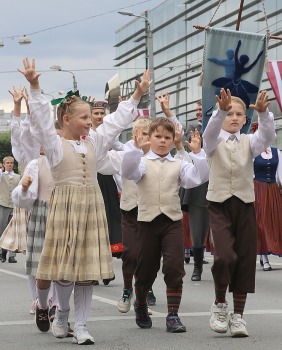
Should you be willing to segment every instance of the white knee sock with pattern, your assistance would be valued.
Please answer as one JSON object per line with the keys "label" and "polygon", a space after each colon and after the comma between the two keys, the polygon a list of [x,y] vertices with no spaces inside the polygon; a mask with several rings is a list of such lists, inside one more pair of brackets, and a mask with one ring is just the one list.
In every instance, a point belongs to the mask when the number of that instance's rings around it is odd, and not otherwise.
{"label": "white knee sock with pattern", "polygon": [[70,298],[74,285],[74,283],[72,282],[65,282],[57,281],[55,282],[55,286],[58,302],[58,309],[61,311],[65,312],[69,310],[70,308],[69,302]]}
{"label": "white knee sock with pattern", "polygon": [[75,330],[78,326],[85,325],[88,315],[92,300],[93,288],[93,284],[89,285],[75,285],[74,289],[74,293],[75,315],[75,323],[74,328]]}

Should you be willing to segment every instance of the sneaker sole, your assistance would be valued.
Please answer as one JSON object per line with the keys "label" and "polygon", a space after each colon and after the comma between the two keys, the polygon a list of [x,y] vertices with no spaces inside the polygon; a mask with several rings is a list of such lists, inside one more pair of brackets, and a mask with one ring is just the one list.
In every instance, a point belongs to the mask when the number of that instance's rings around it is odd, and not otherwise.
{"label": "sneaker sole", "polygon": [[90,339],[86,339],[86,340],[82,342],[77,342],[79,341],[75,338],[73,338],[73,343],[75,343],[79,345],[90,345],[95,344],[94,339],[93,341]]}
{"label": "sneaker sole", "polygon": [[130,309],[131,308],[127,309],[122,309],[118,307],[117,308],[120,313],[128,313]]}
{"label": "sneaker sole", "polygon": [[137,320],[136,323],[137,324],[139,328],[146,329],[152,328],[152,323],[150,324],[137,323]]}
{"label": "sneaker sole", "polygon": [[212,330],[217,333],[226,333],[228,329],[228,326],[225,328],[220,329],[222,328],[215,328],[210,322],[210,326],[211,330]]}
{"label": "sneaker sole", "polygon": [[166,332],[171,333],[182,333],[186,332],[186,327],[184,326],[185,327],[180,327],[175,329],[171,329],[170,331],[170,329],[166,329]]}
{"label": "sneaker sole", "polygon": [[243,332],[237,331],[239,332],[231,333],[231,337],[234,338],[238,338],[249,337],[249,336],[248,332],[241,331]]}

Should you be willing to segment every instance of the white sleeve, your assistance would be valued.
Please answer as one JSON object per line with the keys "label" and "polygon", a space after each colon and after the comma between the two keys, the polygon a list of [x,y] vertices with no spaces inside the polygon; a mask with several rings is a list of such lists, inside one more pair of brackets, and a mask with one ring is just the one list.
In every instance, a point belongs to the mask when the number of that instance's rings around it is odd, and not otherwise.
{"label": "white sleeve", "polygon": [[[20,208],[24,208],[30,211],[34,203],[38,196],[38,175],[39,171],[38,164],[38,160],[34,160],[29,163],[28,164],[20,181],[17,187],[13,190],[12,195],[12,200],[15,206]],[[26,176],[30,175],[32,179],[33,180],[27,192],[22,191],[22,179]]]}
{"label": "white sleeve", "polygon": [[121,161],[124,153],[123,151],[119,151],[111,150],[112,151],[108,151],[106,157],[105,157],[97,162],[97,172],[102,173],[100,174],[107,175],[120,174],[121,170]]}
{"label": "white sleeve", "polygon": [[21,122],[21,144],[24,155],[26,160],[26,164],[31,161],[31,160],[36,159],[40,156],[40,144],[39,144],[30,130],[30,116],[26,114],[26,118]]}
{"label": "white sleeve", "polygon": [[13,118],[11,122],[11,138],[12,152],[14,157],[19,164],[19,166],[27,165],[23,150],[21,146],[21,121],[20,117],[13,116]]}
{"label": "white sleeve", "polygon": [[191,151],[190,156],[193,162],[193,164],[187,162],[183,160],[181,163],[180,176],[180,187],[189,188],[197,187],[203,183],[208,181],[209,177],[209,167],[206,158],[205,152],[202,149],[199,153],[195,154]]}
{"label": "white sleeve", "polygon": [[278,159],[279,159],[277,171],[276,176],[276,180],[277,182],[281,187],[282,183],[282,155],[279,149],[277,150],[278,152]]}
{"label": "white sleeve", "polygon": [[192,162],[191,158],[188,152],[184,149],[180,151],[176,151],[178,152],[176,153],[174,158],[176,159],[183,160],[184,160],[189,163],[193,163]]}
{"label": "white sleeve", "polygon": [[124,155],[121,163],[121,167],[122,177],[123,177],[129,180],[133,180],[135,183],[139,182],[142,177],[145,173],[146,167],[145,163],[142,158],[143,154],[144,154],[142,150],[136,147],[132,141],[129,141],[125,144],[124,149]]}

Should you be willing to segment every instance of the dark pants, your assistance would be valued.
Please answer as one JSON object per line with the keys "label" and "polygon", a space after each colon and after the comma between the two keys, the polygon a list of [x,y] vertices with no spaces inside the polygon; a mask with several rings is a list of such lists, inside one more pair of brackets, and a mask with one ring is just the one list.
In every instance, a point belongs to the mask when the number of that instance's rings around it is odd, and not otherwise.
{"label": "dark pants", "polygon": [[131,278],[131,284],[137,264],[137,244],[138,224],[137,220],[138,208],[136,207],[129,211],[121,210],[121,216],[122,238],[123,247],[122,260],[122,266],[123,276],[125,281],[129,281]]}
{"label": "dark pants", "polygon": [[255,211],[253,203],[245,203],[238,198],[234,196],[222,203],[210,202],[208,207],[210,223],[214,245],[214,263],[212,267],[212,271],[214,282],[218,285],[229,285],[229,292],[235,291],[241,293],[253,293],[255,289],[256,255],[257,255],[257,231]]}
{"label": "dark pants", "polygon": [[[13,213],[13,208],[6,207],[0,206],[0,238],[8,225],[12,217]],[[6,259],[7,251],[6,249],[0,248],[0,253],[2,257]],[[10,251],[9,252],[9,257],[15,257],[16,255],[14,252]]]}
{"label": "dark pants", "polygon": [[163,257],[163,266],[162,271],[164,275],[164,280],[168,288],[181,288],[183,283],[183,278],[185,274],[183,263],[184,258],[183,243],[183,234],[181,220],[177,221],[173,221],[163,214],[161,214],[152,221],[150,222],[138,222],[138,250],[137,267],[135,273],[135,285],[136,297],[138,300],[138,294],[145,295],[153,284],[159,270],[160,266],[161,257]]}

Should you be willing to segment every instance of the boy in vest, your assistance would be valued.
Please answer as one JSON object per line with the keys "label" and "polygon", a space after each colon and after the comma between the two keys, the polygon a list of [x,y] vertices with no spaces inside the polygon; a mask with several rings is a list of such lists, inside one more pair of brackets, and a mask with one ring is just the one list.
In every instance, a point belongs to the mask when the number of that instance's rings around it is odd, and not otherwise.
{"label": "boy in vest", "polygon": [[[209,216],[214,244],[214,263],[212,267],[215,289],[215,301],[211,307],[211,313],[210,326],[213,331],[220,333],[226,333],[229,326],[232,337],[248,337],[246,323],[242,317],[245,305],[247,293],[255,293],[255,279],[257,244],[257,238],[256,219],[254,206],[253,159],[269,146],[275,138],[274,116],[268,111],[269,101],[265,90],[260,93],[255,104],[249,106],[258,112],[259,128],[254,135],[240,134],[240,130],[246,122],[246,107],[243,101],[237,97],[232,97],[230,91],[221,89],[220,96],[216,96],[218,108],[211,117],[203,135],[204,147],[210,167],[210,175],[207,196],[209,203]],[[229,284],[229,291],[233,293],[234,311],[231,315],[228,323],[228,305],[226,299],[226,292]]]}
{"label": "boy in vest", "polygon": [[[8,156],[3,159],[3,163],[5,170],[0,170],[0,237],[1,237],[11,218],[13,213],[13,204],[11,194],[14,189],[18,184],[20,180],[20,175],[14,173],[13,169],[14,165],[14,157]],[[17,262],[15,258],[15,253],[9,252],[9,263],[15,263]],[[1,256],[1,262],[6,262],[6,257],[7,251],[4,249],[2,249]]]}
{"label": "boy in vest", "polygon": [[[201,148],[201,139],[198,132],[193,133],[189,146],[192,152],[190,154],[194,164],[174,158],[169,154],[174,144],[175,131],[173,123],[165,118],[157,118],[150,124],[148,142],[140,135],[133,135],[134,142],[126,142],[124,150],[124,155],[121,166],[124,177],[137,183],[138,191],[138,202],[137,267],[135,271],[135,287],[136,299],[134,307],[136,315],[136,323],[141,328],[152,328],[152,321],[148,314],[148,308],[146,299],[148,291],[153,284],[160,266],[161,255],[163,259],[163,270],[166,286],[168,315],[166,319],[166,331],[173,333],[186,332],[186,328],[181,322],[178,316],[178,311],[181,299],[183,279],[185,273],[183,263],[184,258],[183,243],[183,234],[181,222],[182,216],[178,192],[180,186],[187,188],[197,186],[208,180],[208,167],[204,152]],[[144,156],[142,149],[146,144],[150,144],[150,151]]]}

